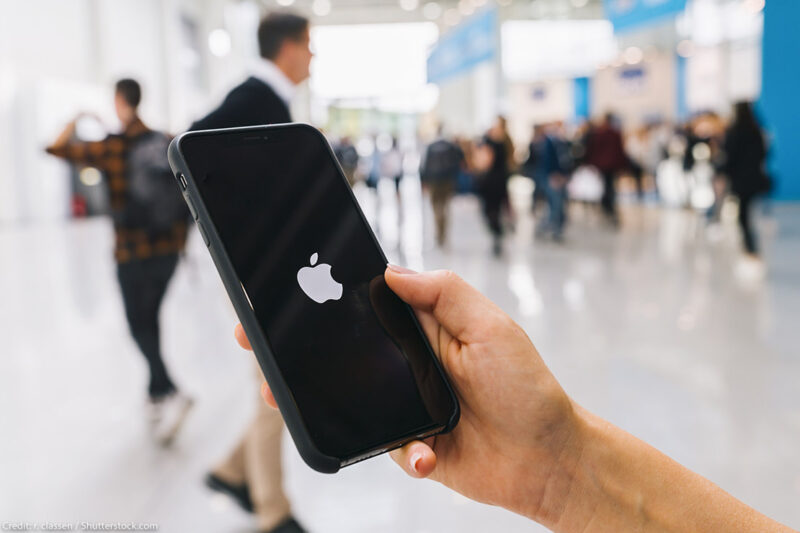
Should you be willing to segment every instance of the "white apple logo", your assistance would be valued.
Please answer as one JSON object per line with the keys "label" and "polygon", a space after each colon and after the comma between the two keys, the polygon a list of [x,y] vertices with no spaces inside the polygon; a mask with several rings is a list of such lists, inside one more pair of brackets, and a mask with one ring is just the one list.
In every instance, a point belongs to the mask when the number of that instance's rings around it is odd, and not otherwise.
{"label": "white apple logo", "polygon": [[331,265],[322,263],[316,266],[318,258],[318,253],[314,253],[310,258],[311,267],[304,267],[299,270],[297,274],[297,280],[300,287],[307,296],[318,303],[322,303],[328,300],[338,300],[342,297],[343,289],[342,284],[334,280],[331,274]]}

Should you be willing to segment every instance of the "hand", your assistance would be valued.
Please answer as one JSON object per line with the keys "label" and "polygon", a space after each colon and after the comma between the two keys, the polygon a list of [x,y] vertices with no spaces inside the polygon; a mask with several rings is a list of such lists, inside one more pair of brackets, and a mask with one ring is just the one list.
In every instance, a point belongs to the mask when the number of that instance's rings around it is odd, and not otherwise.
{"label": "hand", "polygon": [[[449,376],[461,403],[461,420],[451,433],[420,441],[410,442],[390,455],[409,475],[434,479],[474,500],[501,506],[536,519],[542,505],[546,484],[567,456],[564,452],[576,443],[576,416],[572,403],[547,368],[524,331],[488,299],[451,272],[417,273],[391,265],[385,274],[386,282],[395,293],[414,308],[426,335]],[[242,348],[252,349],[240,325],[234,333]],[[262,394],[269,405],[277,407],[266,382],[262,387]]]}

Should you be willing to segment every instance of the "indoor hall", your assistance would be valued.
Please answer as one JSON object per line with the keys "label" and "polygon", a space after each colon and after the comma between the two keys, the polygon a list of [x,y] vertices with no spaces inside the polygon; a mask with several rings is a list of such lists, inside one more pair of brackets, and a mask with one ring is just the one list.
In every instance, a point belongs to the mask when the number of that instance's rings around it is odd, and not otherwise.
{"label": "indoor hall", "polygon": [[[800,527],[800,402],[797,318],[800,314],[800,188],[798,71],[786,61],[800,55],[800,3],[780,0],[0,0],[0,473],[0,530],[263,532],[577,532],[642,530],[781,532]],[[310,460],[308,440],[318,448],[349,443],[322,463]],[[260,363],[245,349],[240,320],[254,336]],[[450,432],[428,437],[453,420],[456,404],[461,417]],[[166,155],[170,141],[183,134],[180,154]],[[395,465],[388,453],[344,465],[396,445]],[[262,388],[268,373],[278,391]],[[229,131],[247,125],[258,135]]]}
{"label": "indoor hall", "polygon": [[[553,372],[576,401],[651,444],[754,507],[788,524],[799,523],[795,503],[800,495],[796,444],[800,438],[800,401],[796,393],[796,317],[800,311],[796,267],[800,252],[800,214],[795,207],[776,206],[760,221],[770,265],[769,282],[742,280],[736,274],[738,235],[729,221],[712,236],[699,216],[687,211],[631,206],[623,209],[624,229],[617,233],[597,223],[597,212],[573,209],[574,226],[564,246],[534,240],[530,216],[521,216],[502,259],[489,255],[490,239],[480,223],[478,204],[464,197],[453,204],[453,234],[449,251],[436,250],[430,230],[408,228],[405,249],[417,251],[416,268],[452,268],[508,312],[526,331]],[[258,400],[251,356],[236,346],[231,330],[237,321],[200,236],[194,231],[162,309],[165,357],[179,382],[197,401],[174,445],[163,450],[151,441],[141,392],[147,377],[128,334],[108,252],[111,234],[107,221],[91,220],[2,231],[0,273],[3,295],[2,419],[7,427],[0,445],[5,459],[0,511],[11,520],[156,522],[162,531],[251,531],[250,519],[225,497],[212,494],[201,484],[208,465],[219,459],[244,430]],[[349,467],[331,477],[308,469],[284,434],[285,483],[296,516],[311,531],[459,532],[464,531],[547,531],[502,509],[471,502],[434,482],[409,479],[385,456]],[[409,179],[406,212],[425,211]],[[361,187],[358,194],[368,215],[374,199]],[[390,207],[383,220],[390,222],[398,214]],[[402,253],[386,247],[392,261]],[[381,192],[393,199],[389,183]]]}

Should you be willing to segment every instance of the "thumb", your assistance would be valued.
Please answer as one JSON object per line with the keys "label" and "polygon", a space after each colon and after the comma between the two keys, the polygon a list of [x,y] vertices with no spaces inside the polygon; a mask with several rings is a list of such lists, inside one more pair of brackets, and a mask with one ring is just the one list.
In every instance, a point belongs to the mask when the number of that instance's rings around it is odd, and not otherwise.
{"label": "thumb", "polygon": [[394,265],[389,265],[385,273],[386,283],[400,298],[416,310],[430,312],[443,328],[455,338],[464,343],[478,342],[486,338],[488,329],[493,322],[491,317],[504,314],[491,301],[453,272],[443,270],[424,273],[419,273]]}

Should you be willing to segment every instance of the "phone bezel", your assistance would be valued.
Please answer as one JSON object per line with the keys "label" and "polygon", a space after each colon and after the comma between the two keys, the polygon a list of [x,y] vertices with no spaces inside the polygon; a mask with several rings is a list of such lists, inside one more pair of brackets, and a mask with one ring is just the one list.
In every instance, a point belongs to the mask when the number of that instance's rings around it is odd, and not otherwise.
{"label": "phone bezel", "polygon": [[[259,365],[268,381],[285,422],[302,458],[311,468],[324,473],[335,473],[341,468],[397,448],[409,441],[451,431],[457,423],[460,415],[460,407],[457,397],[444,369],[435,354],[412,309],[406,305],[410,317],[432,358],[435,366],[443,378],[452,402],[453,410],[447,423],[443,425],[435,424],[398,437],[391,442],[372,445],[354,451],[346,457],[333,457],[322,453],[313,440],[293,399],[290,391],[278,367],[264,332],[255,315],[248,297],[220,238],[212,218],[208,211],[184,156],[183,145],[189,139],[204,136],[217,136],[234,142],[283,142],[280,135],[287,130],[298,128],[309,129],[324,144],[343,184],[346,188],[366,230],[370,236],[384,263],[389,263],[354,194],[329,143],[319,130],[303,123],[287,124],[193,131],[181,134],[171,142],[168,153],[170,164],[185,200],[189,205],[213,259],[230,299],[254,350]],[[181,174],[186,184],[185,188],[181,184]]]}

